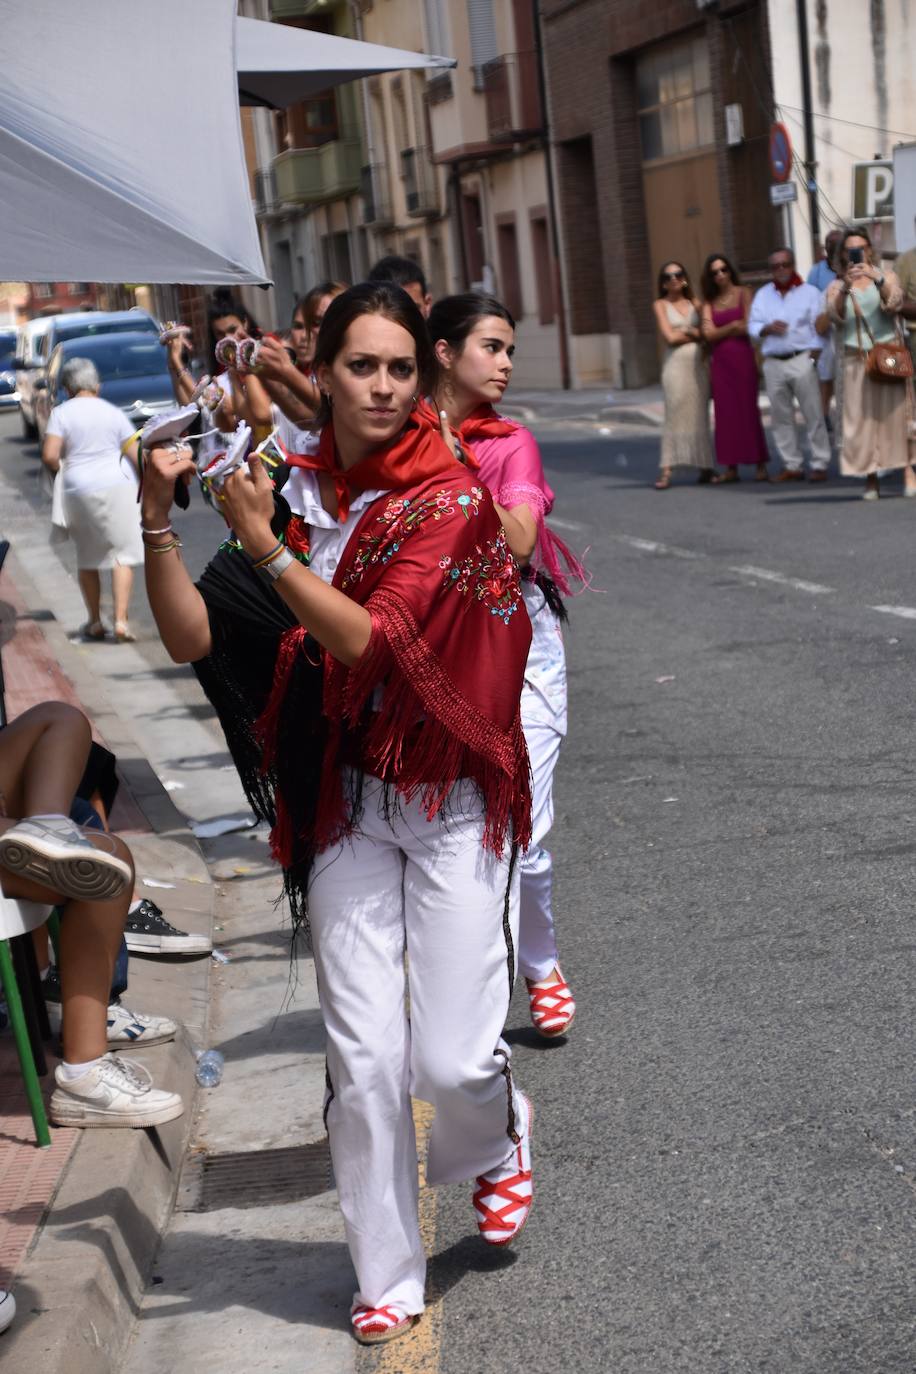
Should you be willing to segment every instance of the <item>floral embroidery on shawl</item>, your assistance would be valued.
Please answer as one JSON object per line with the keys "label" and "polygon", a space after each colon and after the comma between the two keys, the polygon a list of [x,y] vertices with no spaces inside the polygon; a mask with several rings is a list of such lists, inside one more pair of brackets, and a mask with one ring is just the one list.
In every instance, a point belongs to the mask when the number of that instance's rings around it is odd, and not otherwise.
{"label": "floral embroidery on shawl", "polygon": [[495,539],[489,540],[482,546],[477,544],[472,553],[455,564],[449,555],[441,556],[438,566],[445,572],[445,585],[464,595],[469,594],[487,606],[492,616],[498,616],[507,626],[521,603],[520,587],[516,565],[509,549],[504,530],[500,527]]}
{"label": "floral embroidery on shawl", "polygon": [[405,539],[427,520],[439,521],[459,511],[467,521],[478,514],[484,494],[482,488],[475,486],[457,495],[444,489],[414,502],[408,497],[400,496],[391,498],[369,528],[362,533],[351,567],[340,585],[343,591],[359,583],[368,569],[375,565],[386,565],[400,549]]}

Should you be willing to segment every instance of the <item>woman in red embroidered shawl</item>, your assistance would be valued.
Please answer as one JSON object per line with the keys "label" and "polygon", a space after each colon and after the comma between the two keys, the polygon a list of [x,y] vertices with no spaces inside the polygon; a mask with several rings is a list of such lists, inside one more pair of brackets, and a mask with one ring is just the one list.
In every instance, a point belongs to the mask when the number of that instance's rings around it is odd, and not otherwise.
{"label": "woman in red embroidered shawl", "polygon": [[553,824],[552,779],[567,726],[566,668],[561,623],[566,616],[561,597],[570,593],[569,579],[583,581],[586,573],[545,523],[555,499],[544,474],[537,442],[526,428],[499,415],[494,408],[509,385],[516,334],[513,317],[500,301],[476,292],[439,299],[428,318],[440,371],[436,401],[458,441],[478,466],[478,476],[491,492],[513,553],[523,569],[523,594],[532,624],[532,639],[522,696],[522,721],[531,760],[533,794],[531,843],[520,859],[521,874],[519,968],[526,979],[532,1022],[541,1034],[552,1038],[570,1031],[576,1004],[560,968],[552,906],[552,860],[541,844]]}
{"label": "woman in red embroidered shawl", "polygon": [[[196,587],[189,578],[168,524],[174,478],[192,472],[191,460],[159,450],[149,457],[142,509],[150,602],[167,648],[176,661],[191,661],[218,711],[253,807],[273,823],[272,840],[296,914],[307,910],[327,1036],[328,1086],[326,1117],[339,1193],[358,1282],[351,1315],[355,1334],[364,1343],[407,1332],[424,1306],[425,1257],[418,1224],[418,1184],[411,1093],[436,1107],[426,1171],[430,1184],[475,1177],[474,1210],[483,1240],[502,1246],[517,1235],[531,1208],[530,1103],[513,1085],[503,1027],[513,984],[518,892],[512,860],[531,830],[528,763],[518,708],[530,635],[515,565],[489,495],[443,441],[435,416],[417,400],[431,380],[432,354],[423,319],[403,290],[381,283],[350,288],[330,305],[318,336],[314,368],[326,400],[323,428],[311,454],[295,455],[281,497],[258,459],[226,481],[223,508],[232,533]],[[405,1015],[405,950],[409,957],[410,1022]]]}

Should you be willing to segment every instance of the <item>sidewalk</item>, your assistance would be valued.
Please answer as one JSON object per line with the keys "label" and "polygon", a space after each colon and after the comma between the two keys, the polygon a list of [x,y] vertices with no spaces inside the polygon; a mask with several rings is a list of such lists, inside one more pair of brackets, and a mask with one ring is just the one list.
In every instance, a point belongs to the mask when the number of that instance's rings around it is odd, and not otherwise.
{"label": "sidewalk", "polygon": [[[208,1012],[209,960],[156,961],[131,958],[127,1005],[176,1017],[185,1027],[174,1043],[132,1053],[151,1070],[158,1084],[182,1093],[187,1109],[183,1117],[155,1132],[53,1130],[50,1150],[37,1150],[10,1033],[0,1036],[0,1286],[13,1289],[17,1302],[17,1321],[0,1341],[0,1355],[8,1368],[100,1374],[111,1369],[128,1336],[162,1226],[169,1213],[194,1116],[193,1040],[204,1039]],[[139,893],[157,900],[177,927],[209,932],[214,891],[198,845],[145,761],[129,746],[96,685],[85,673],[79,688],[63,666],[73,667],[79,652],[69,643],[13,554],[0,579],[0,638],[9,718],[43,700],[59,699],[81,707],[93,722],[95,736],[118,755],[121,786],[111,822],[126,838],[136,860]],[[54,1054],[48,1053],[49,1073],[43,1084],[46,1100],[53,1089]]]}
{"label": "sidewalk", "polygon": [[[180,1044],[147,1051],[156,1076],[191,1100],[194,1073],[189,1043],[221,1048],[227,1062],[221,1086],[198,1094],[193,1111],[160,1132],[90,1132],[79,1138],[54,1192],[53,1179],[33,1205],[30,1227],[51,1196],[50,1210],[12,1284],[20,1308],[15,1325],[0,1341],[0,1365],[52,1374],[184,1374],[213,1367],[224,1373],[300,1367],[306,1347],[310,1374],[350,1374],[358,1360],[348,1321],[353,1276],[332,1184],[323,1122],[324,1036],[311,957],[301,948],[293,983],[287,912],[274,906],[280,888],[263,827],[247,829],[250,814],[222,737],[189,669],[173,666],[159,643],[86,645],[67,638],[85,617],[77,585],[48,542],[47,520],[32,510],[0,469],[0,509],[16,543],[0,582],[0,603],[14,580],[32,619],[16,621],[17,637],[40,635],[52,661],[21,676],[52,694],[72,689],[119,760],[122,777],[149,829],[128,834],[141,874],[174,883],[175,889],[149,892],[177,926],[204,930],[215,906],[214,947],[230,962],[132,960],[128,1006],[175,1015],[188,1029]],[[234,822],[228,832],[197,841],[189,824]],[[4,650],[4,666],[14,664],[13,648]]]}

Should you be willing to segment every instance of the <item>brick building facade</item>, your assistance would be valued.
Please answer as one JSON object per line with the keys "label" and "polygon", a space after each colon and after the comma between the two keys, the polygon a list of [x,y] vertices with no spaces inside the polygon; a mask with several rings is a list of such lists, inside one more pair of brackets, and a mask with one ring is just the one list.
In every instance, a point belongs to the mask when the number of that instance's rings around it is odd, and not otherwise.
{"label": "brick building facade", "polygon": [[[556,170],[573,385],[607,381],[629,387],[647,384],[658,376],[658,350],[651,308],[660,262],[671,256],[686,263],[696,289],[702,260],[712,251],[724,251],[750,277],[765,273],[767,254],[779,232],[779,222],[769,205],[768,134],[773,109],[767,15],[764,0],[709,6],[692,0],[541,0],[542,26]],[[726,106],[739,106],[744,136],[730,145],[726,133]]]}

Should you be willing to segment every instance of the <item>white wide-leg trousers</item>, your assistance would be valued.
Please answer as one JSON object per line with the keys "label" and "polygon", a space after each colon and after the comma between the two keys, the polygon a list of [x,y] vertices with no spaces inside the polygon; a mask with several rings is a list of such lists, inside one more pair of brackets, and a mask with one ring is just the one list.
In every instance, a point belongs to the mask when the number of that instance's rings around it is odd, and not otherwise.
{"label": "white wide-leg trousers", "polygon": [[[397,1303],[413,1314],[423,1311],[426,1260],[419,1231],[417,1154],[410,1095],[432,1104],[436,1115],[429,1142],[427,1181],[432,1184],[473,1178],[507,1160],[514,1147],[508,1131],[523,1118],[509,1070],[510,1050],[501,1036],[509,1005],[518,927],[518,879],[508,892],[509,862],[482,851],[483,809],[477,788],[465,782],[455,789],[447,814],[429,822],[418,803],[404,804],[386,818],[381,784],[367,777],[359,834],[317,857],[309,887],[309,911],[320,998],[327,1035],[329,1098],[326,1116],[337,1188],[358,1283],[355,1301],[373,1307]],[[405,1008],[405,983],[409,979],[410,1021]]]}
{"label": "white wide-leg trousers", "polygon": [[547,976],[559,962],[552,906],[552,860],[550,852],[540,844],[554,824],[553,778],[563,738],[556,728],[542,721],[526,719],[524,693],[522,703],[522,722],[530,757],[532,778],[532,837],[530,845],[520,859],[520,926],[518,964],[521,975],[533,981],[539,981]]}

